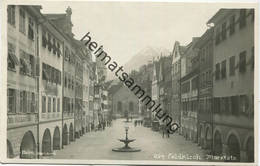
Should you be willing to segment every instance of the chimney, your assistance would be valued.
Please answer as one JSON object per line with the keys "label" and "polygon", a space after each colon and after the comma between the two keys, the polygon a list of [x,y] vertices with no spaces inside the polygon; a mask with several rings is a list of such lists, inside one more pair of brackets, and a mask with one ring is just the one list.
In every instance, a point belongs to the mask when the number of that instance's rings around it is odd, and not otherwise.
{"label": "chimney", "polygon": [[66,10],[66,24],[67,24],[65,28],[68,35],[71,35],[69,36],[73,37],[72,28],[73,25],[71,21],[72,10],[69,5]]}
{"label": "chimney", "polygon": [[68,18],[70,22],[71,20],[72,10],[69,5],[66,10],[66,15]]}

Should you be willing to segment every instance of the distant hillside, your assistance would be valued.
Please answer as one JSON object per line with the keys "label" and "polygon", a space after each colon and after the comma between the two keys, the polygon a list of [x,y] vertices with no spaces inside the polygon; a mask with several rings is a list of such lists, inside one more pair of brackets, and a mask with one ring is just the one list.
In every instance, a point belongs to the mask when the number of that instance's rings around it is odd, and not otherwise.
{"label": "distant hillside", "polygon": [[[165,48],[147,47],[140,51],[135,55],[125,64],[124,65],[124,71],[130,73],[132,69],[138,70],[143,65],[148,63],[148,62],[153,60],[153,56],[155,58],[161,55],[161,54],[165,56],[170,54],[170,51]],[[108,80],[116,78],[115,77],[113,73],[109,74],[108,72]]]}
{"label": "distant hillside", "polygon": [[153,56],[155,58],[161,55],[161,54],[165,56],[170,54],[169,50],[168,50],[164,48],[146,47],[140,51],[127,62],[124,66],[124,70],[127,72],[129,72],[134,69],[137,70],[143,65],[148,63],[148,62],[153,60]]}

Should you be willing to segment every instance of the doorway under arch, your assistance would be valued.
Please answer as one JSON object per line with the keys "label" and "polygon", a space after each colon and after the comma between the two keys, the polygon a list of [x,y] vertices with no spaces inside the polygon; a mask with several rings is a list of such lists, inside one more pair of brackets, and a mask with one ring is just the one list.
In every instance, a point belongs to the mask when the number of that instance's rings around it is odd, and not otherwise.
{"label": "doorway under arch", "polygon": [[199,145],[202,147],[204,147],[204,142],[203,131],[203,127],[204,126],[200,125],[199,134],[198,132],[199,140]]}
{"label": "doorway under arch", "polygon": [[221,155],[222,153],[222,142],[221,135],[219,131],[216,131],[215,135],[214,136],[214,147],[213,151],[214,149],[214,154],[217,155]]}
{"label": "doorway under arch", "polygon": [[13,158],[14,156],[13,149],[11,144],[9,140],[7,140],[7,158]]}
{"label": "doorway under arch", "polygon": [[68,131],[66,123],[63,128],[62,139],[62,144],[64,145],[68,145]]}
{"label": "doorway under arch", "polygon": [[211,132],[213,131],[209,128],[211,127],[207,127],[205,137],[205,148],[207,149],[211,149],[212,147],[212,133]]}
{"label": "doorway under arch", "polygon": [[24,135],[22,139],[22,141],[20,147],[20,158],[23,159],[32,159],[36,158],[36,145],[34,137],[32,132],[31,131],[27,131]]}
{"label": "doorway under arch", "polygon": [[254,162],[254,141],[253,137],[250,137],[247,141],[247,145],[246,149],[247,155],[247,161],[250,162]]}
{"label": "doorway under arch", "polygon": [[51,155],[52,151],[51,142],[51,134],[49,129],[47,129],[49,128],[45,129],[43,136],[42,143],[42,155],[44,156]]}
{"label": "doorway under arch", "polygon": [[236,136],[232,134],[228,139],[228,145],[229,155],[231,156],[235,156],[236,158],[235,162],[236,161],[240,161],[240,145],[238,140]]}
{"label": "doorway under arch", "polygon": [[73,125],[74,124],[70,123],[69,132],[69,140],[70,142],[74,141],[73,134]]}
{"label": "doorway under arch", "polygon": [[59,150],[60,148],[60,131],[58,126],[57,126],[54,131],[53,140],[53,150]]}

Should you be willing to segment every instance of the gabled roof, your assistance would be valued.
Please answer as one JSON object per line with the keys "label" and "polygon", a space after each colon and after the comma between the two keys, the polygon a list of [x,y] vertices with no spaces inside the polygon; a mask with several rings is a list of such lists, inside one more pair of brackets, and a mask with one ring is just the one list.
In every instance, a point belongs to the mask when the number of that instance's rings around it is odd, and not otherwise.
{"label": "gabled roof", "polygon": [[178,50],[181,56],[182,55],[185,53],[185,52],[188,46],[184,46],[180,45],[179,41],[175,41],[173,48],[171,55],[172,53],[172,57],[175,50]]}

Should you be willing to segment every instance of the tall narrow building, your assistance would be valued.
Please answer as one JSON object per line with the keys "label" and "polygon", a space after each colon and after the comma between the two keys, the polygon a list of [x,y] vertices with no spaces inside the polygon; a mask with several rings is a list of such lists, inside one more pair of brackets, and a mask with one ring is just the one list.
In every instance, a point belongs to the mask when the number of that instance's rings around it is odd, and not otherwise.
{"label": "tall narrow building", "polygon": [[213,144],[214,142],[213,150],[214,154],[218,155],[222,154],[230,157],[233,156],[233,161],[254,161],[254,9],[220,9],[207,23],[214,23],[214,55],[213,61],[214,66],[213,89],[214,103]]}
{"label": "tall narrow building", "polygon": [[199,79],[198,106],[198,143],[202,148],[207,150],[212,153],[212,148],[213,142],[212,135],[213,129],[212,131],[213,121],[213,107],[212,103],[213,87],[213,79],[212,81],[213,67],[213,28],[210,28],[201,36],[195,46],[198,49],[199,53]]}

